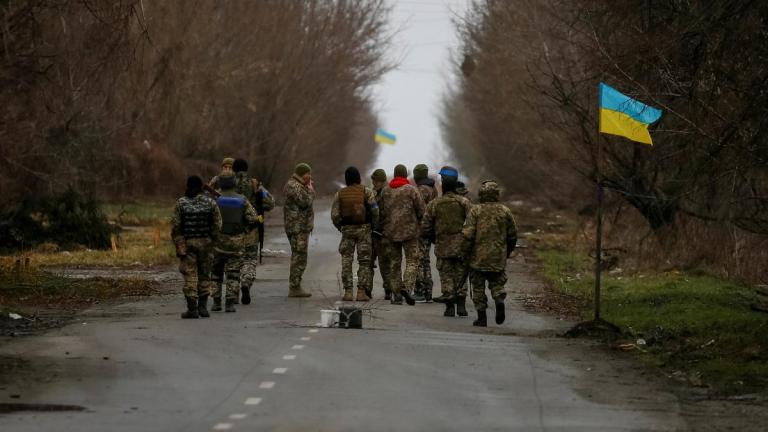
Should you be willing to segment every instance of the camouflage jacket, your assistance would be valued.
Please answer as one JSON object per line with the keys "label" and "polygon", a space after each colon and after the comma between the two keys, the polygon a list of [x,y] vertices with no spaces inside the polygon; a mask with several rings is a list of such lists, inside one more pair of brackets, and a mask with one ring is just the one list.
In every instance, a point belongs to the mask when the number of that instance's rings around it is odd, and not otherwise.
{"label": "camouflage jacket", "polygon": [[232,191],[223,191],[220,198],[233,197],[238,197],[243,199],[244,203],[242,223],[244,224],[244,233],[231,235],[220,233],[213,249],[218,253],[230,254],[235,253],[240,253],[244,250],[246,246],[252,245],[252,237],[251,232],[255,230],[255,226],[258,222],[258,215],[255,209],[246,198]]}
{"label": "camouflage jacket", "polygon": [[239,172],[235,174],[237,183],[236,190],[238,193],[246,197],[256,210],[258,214],[262,215],[266,212],[271,211],[275,205],[274,197],[268,192],[258,180],[250,176],[244,172]]}
{"label": "camouflage jacket", "polygon": [[285,186],[283,192],[285,198],[284,213],[284,217],[285,233],[292,234],[304,232],[311,232],[314,227],[314,219],[313,204],[315,193],[308,188],[300,177],[293,175],[288,181]]}
{"label": "camouflage jacket", "polygon": [[496,202],[486,202],[472,206],[463,229],[464,244],[463,248],[465,256],[468,260],[470,268],[478,271],[499,272],[505,270],[507,257],[514,247],[517,239],[516,225],[511,210],[503,204]]}
{"label": "camouflage jacket", "polygon": [[417,181],[417,188],[424,202],[425,206],[429,204],[433,200],[437,197],[437,191],[435,188],[435,180],[428,178]]}
{"label": "camouflage jacket", "polygon": [[380,224],[384,237],[393,242],[401,242],[420,237],[420,223],[425,211],[425,206],[421,196],[415,187],[409,184],[396,187],[387,187],[383,189],[379,207]]}
{"label": "camouflage jacket", "polygon": [[221,215],[215,201],[201,193],[192,198],[184,197],[178,199],[175,205],[171,219],[171,236],[174,241],[180,240],[184,235],[182,223],[182,209],[191,205],[192,207],[202,211],[210,210],[212,214],[210,230],[211,232],[210,239],[214,239],[218,236],[221,229],[222,223]]}
{"label": "camouflage jacket", "polygon": [[461,257],[463,240],[462,229],[472,206],[467,198],[449,191],[442,196],[434,199],[427,206],[421,225],[421,235],[431,240],[435,245],[435,255],[439,258],[454,258]]}
{"label": "camouflage jacket", "polygon": [[[376,194],[371,188],[365,187],[365,193],[366,209],[369,215],[370,225],[373,230],[377,230],[379,222],[379,213],[378,202]],[[333,225],[338,229],[341,230],[342,226],[342,217],[339,197],[339,193],[337,192],[334,197],[331,210],[331,217]]]}

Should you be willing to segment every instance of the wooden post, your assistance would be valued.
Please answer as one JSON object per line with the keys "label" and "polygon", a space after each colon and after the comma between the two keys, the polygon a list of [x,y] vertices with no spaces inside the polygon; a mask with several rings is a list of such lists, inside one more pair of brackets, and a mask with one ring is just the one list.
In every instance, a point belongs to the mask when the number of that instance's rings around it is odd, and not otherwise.
{"label": "wooden post", "polygon": [[158,248],[160,245],[160,232],[159,228],[155,227],[154,229],[153,236],[153,240],[154,248]]}
{"label": "wooden post", "polygon": [[117,252],[118,249],[117,240],[116,236],[113,233],[110,237],[111,243],[111,248],[113,252]]}

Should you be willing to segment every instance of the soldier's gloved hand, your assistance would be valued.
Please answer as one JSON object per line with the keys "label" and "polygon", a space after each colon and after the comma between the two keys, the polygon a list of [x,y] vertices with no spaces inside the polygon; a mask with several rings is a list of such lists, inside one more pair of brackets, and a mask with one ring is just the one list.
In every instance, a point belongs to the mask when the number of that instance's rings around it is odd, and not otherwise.
{"label": "soldier's gloved hand", "polygon": [[264,219],[265,220],[263,215],[258,215],[257,218],[257,223],[262,224],[264,223]]}

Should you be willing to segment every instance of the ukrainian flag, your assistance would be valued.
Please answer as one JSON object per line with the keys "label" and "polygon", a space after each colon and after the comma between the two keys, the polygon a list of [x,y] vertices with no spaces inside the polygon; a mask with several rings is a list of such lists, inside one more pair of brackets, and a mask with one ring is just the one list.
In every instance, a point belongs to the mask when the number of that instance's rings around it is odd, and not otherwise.
{"label": "ukrainian flag", "polygon": [[599,87],[600,97],[600,133],[622,136],[634,141],[652,145],[652,141],[648,129],[649,125],[657,121],[662,116],[662,110],[644,104],[621,93],[613,88],[601,82]]}
{"label": "ukrainian flag", "polygon": [[396,135],[387,132],[380,128],[376,130],[375,138],[375,142],[383,144],[387,144],[394,145],[396,142]]}

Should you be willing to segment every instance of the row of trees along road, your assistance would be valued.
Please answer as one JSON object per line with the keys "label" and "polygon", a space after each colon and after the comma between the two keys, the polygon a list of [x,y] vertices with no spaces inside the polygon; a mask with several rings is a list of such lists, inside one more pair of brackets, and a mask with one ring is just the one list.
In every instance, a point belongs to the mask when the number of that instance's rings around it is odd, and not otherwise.
{"label": "row of trees along road", "polygon": [[[445,102],[443,120],[446,139],[460,158],[464,155],[478,167],[483,166],[504,181],[510,192],[576,209],[593,200],[598,140],[602,140],[602,171],[613,211],[614,242],[657,264],[688,267],[704,266],[734,276],[760,281],[767,260],[766,237],[768,233],[768,92],[768,4],[759,1],[633,0],[618,3],[610,0],[475,0],[468,15],[457,24],[464,46],[457,64],[458,84]],[[598,134],[597,85],[602,80],[629,95],[664,110],[662,120],[652,128],[654,147]],[[505,162],[491,156],[510,153]]]}
{"label": "row of trees along road", "polygon": [[3,102],[0,117],[0,210],[6,211],[25,197],[45,196],[73,187],[110,198],[160,194],[166,196],[180,194],[186,174],[197,173],[207,178],[214,175],[223,156],[243,157],[250,161],[251,172],[278,191],[298,160],[315,164],[318,189],[329,190],[343,162],[365,164],[376,151],[371,139],[376,123],[367,90],[389,67],[383,55],[390,37],[385,28],[389,10],[384,0],[337,1],[313,0],[224,1],[208,0],[33,0],[4,2],[0,11],[0,90]]}

